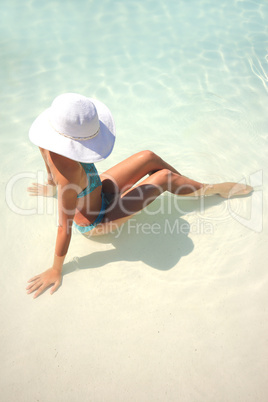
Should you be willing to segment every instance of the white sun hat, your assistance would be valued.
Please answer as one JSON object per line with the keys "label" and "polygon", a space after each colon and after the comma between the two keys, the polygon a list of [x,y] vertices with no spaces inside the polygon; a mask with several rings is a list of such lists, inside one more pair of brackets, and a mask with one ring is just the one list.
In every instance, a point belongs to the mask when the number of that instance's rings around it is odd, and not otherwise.
{"label": "white sun hat", "polygon": [[102,160],[108,157],[112,151],[115,140],[115,124],[111,113],[107,106],[100,101],[74,93],[65,93],[56,97],[52,103],[51,107],[47,109],[38,116],[33,123],[29,131],[29,138],[35,145],[79,162],[90,163],[94,163]]}

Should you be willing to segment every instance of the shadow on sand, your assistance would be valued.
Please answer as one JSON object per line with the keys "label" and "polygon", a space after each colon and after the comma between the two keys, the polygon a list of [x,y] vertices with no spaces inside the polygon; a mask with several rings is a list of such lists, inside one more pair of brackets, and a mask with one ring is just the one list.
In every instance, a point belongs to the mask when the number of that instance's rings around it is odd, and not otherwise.
{"label": "shadow on sand", "polygon": [[[170,194],[156,200],[142,212],[134,216],[119,229],[113,233],[102,236],[93,237],[88,240],[89,242],[93,241],[102,244],[112,244],[114,248],[109,250],[93,252],[88,255],[76,259],[64,265],[64,275],[68,274],[78,269],[88,269],[101,267],[108,263],[119,261],[141,261],[150,266],[156,269],[165,271],[174,267],[182,257],[188,255],[193,251],[194,247],[193,241],[188,236],[190,229],[190,224],[181,216],[200,210],[200,199],[181,199],[175,203],[170,201],[174,198]],[[203,199],[202,210],[204,211],[219,204],[224,200],[220,197],[214,196]]]}

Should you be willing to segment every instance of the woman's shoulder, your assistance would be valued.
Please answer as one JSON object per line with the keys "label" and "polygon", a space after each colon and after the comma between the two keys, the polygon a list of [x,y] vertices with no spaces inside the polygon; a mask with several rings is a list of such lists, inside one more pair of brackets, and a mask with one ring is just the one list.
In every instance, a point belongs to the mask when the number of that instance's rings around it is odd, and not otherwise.
{"label": "woman's shoulder", "polygon": [[75,183],[79,183],[80,179],[81,181],[82,168],[79,162],[70,159],[63,156],[57,154],[51,153],[51,160],[53,164],[55,171],[56,179],[59,184],[64,184],[64,182]]}

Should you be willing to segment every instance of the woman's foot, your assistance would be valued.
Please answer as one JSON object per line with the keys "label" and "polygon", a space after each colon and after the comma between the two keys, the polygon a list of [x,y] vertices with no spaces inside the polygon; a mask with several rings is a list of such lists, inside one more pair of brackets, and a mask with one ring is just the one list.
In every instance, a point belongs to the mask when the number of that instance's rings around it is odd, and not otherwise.
{"label": "woman's foot", "polygon": [[214,184],[204,184],[203,187],[196,191],[188,194],[180,194],[178,195],[188,196],[192,196],[196,197],[205,196],[219,195],[224,198],[229,198],[237,196],[243,196],[248,194],[252,192],[254,190],[251,186],[243,184],[230,182],[224,182],[226,183]]}
{"label": "woman's foot", "polygon": [[229,182],[224,182],[226,183],[222,183],[213,185],[206,185],[202,188],[204,192],[204,195],[212,195],[217,194],[224,198],[229,198],[237,196],[243,196],[248,194],[252,192],[253,188],[250,186],[245,184]]}

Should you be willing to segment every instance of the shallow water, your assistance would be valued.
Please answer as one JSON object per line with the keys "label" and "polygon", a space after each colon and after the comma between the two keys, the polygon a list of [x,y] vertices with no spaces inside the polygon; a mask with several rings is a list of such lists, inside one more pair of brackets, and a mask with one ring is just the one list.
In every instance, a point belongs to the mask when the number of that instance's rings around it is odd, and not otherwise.
{"label": "shallow water", "polygon": [[[206,0],[86,1],[1,0],[0,44],[1,48],[0,101],[1,109],[0,130],[2,209],[2,279],[1,283],[2,361],[1,391],[5,400],[55,400],[76,401],[88,398],[95,401],[146,400],[179,401],[265,401],[267,393],[267,297],[266,249],[267,245],[267,138],[268,46],[267,37],[268,1],[228,0],[221,2]],[[26,187],[32,181],[43,178],[44,167],[37,149],[28,140],[28,129],[35,117],[50,105],[55,96],[64,92],[76,92],[98,98],[108,105],[114,114],[117,128],[117,140],[113,155],[97,166],[100,172],[135,152],[148,148],[158,153],[181,172],[202,182],[245,181],[258,189],[252,197],[223,201],[215,197],[203,201],[175,198],[166,194],[133,220],[117,235],[89,241],[74,233],[65,268],[64,285],[50,300],[48,293],[34,301],[24,295],[24,284],[28,278],[50,266],[53,251],[56,226],[56,200],[37,200],[27,196]],[[79,385],[79,392],[69,385],[71,378]],[[89,349],[89,338],[95,349]]]}

